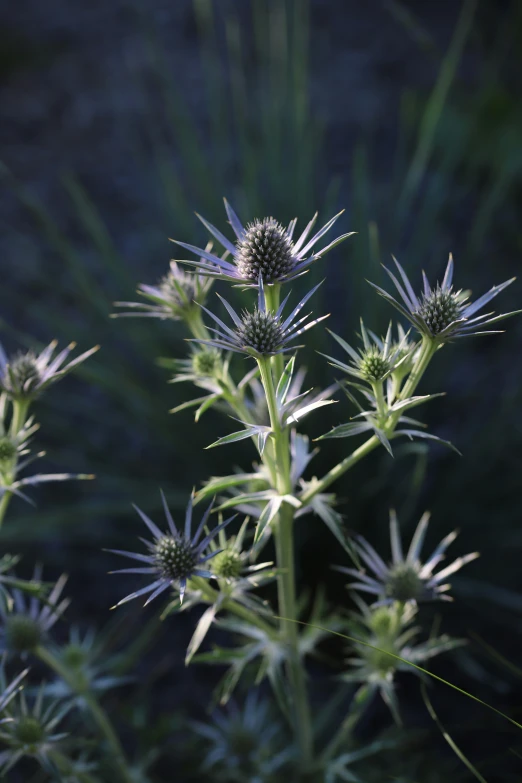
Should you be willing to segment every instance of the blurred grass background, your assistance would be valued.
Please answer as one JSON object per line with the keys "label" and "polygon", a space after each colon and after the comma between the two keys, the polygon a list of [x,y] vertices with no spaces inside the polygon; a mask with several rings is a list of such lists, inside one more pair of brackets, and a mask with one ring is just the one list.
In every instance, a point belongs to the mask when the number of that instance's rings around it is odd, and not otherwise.
{"label": "blurred grass background", "polygon": [[[436,280],[451,250],[456,258],[456,284],[478,294],[518,272],[522,242],[522,107],[519,97],[522,43],[522,5],[516,1],[334,3],[317,0],[196,1],[119,4],[114,14],[98,5],[72,12],[56,0],[45,22],[31,2],[9,10],[0,42],[0,86],[7,112],[2,148],[4,284],[0,288],[1,340],[9,349],[55,338],[77,341],[82,350],[100,342],[101,352],[38,404],[42,443],[48,450],[49,467],[97,473],[96,483],[60,485],[39,491],[37,511],[15,500],[3,532],[4,545],[72,573],[73,590],[78,593],[78,615],[104,622],[107,608],[125,589],[103,575],[114,563],[100,548],[126,542],[139,530],[129,505],[134,502],[153,515],[159,511],[159,486],[164,488],[174,509],[183,507],[191,487],[227,465],[247,465],[252,453],[240,444],[218,454],[202,450],[229,426],[211,412],[196,426],[189,412],[167,415],[182,393],[155,364],[156,356],[184,355],[184,334],[175,324],[109,319],[113,300],[133,299],[137,282],[154,283],[166,270],[171,251],[168,236],[201,245],[207,239],[193,214],[195,210],[223,229],[222,195],[230,199],[243,220],[271,213],[283,222],[298,216],[301,225],[318,209],[322,220],[345,206],[338,230],[358,232],[295,286],[295,294],[327,275],[314,310],[331,313],[329,327],[350,340],[361,315],[371,328],[384,330],[392,313],[364,280],[386,281],[380,265],[395,254],[418,284],[422,268]],[[445,617],[458,634],[472,627],[511,658],[518,654],[522,624],[520,497],[522,466],[522,323],[514,318],[504,335],[451,345],[437,357],[422,389],[449,393],[426,411],[432,431],[455,442],[465,457],[415,444],[398,448],[395,462],[383,453],[361,465],[337,487],[350,528],[361,530],[386,553],[388,507],[396,505],[407,535],[425,507],[433,511],[430,543],[459,526],[459,552],[480,549],[485,555],[457,583],[462,602]],[[319,521],[310,519],[300,527],[301,579],[312,587],[326,579],[335,598],[340,585],[328,568],[341,557]],[[332,346],[318,328],[310,333],[308,360],[312,382],[324,383],[325,365],[312,351]],[[351,413],[344,402],[307,423],[307,431],[315,437]],[[351,441],[329,441],[312,465],[318,475],[344,455]],[[476,684],[485,699],[495,700],[494,665],[480,660]],[[517,281],[501,298],[497,310],[520,308],[521,284]],[[87,58],[81,29],[100,37]],[[87,582],[97,585],[87,596],[81,587]],[[25,22],[41,23],[36,36]]]}

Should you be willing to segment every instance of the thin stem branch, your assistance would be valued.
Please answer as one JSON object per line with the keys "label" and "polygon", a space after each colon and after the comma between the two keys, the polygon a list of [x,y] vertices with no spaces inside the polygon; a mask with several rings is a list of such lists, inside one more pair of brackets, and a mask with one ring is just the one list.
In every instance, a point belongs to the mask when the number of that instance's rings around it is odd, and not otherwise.
{"label": "thin stem branch", "polygon": [[107,715],[91,692],[78,688],[74,677],[66,666],[46,647],[40,646],[34,651],[38,658],[43,662],[68,684],[71,689],[80,696],[86,704],[101,733],[105,737],[115,763],[120,773],[122,781],[126,783],[133,783],[134,779],[129,769],[129,765],[118,737]]}
{"label": "thin stem branch", "polygon": [[[276,638],[277,634],[275,627],[271,625],[249,609],[233,599],[227,598],[222,607],[250,624],[257,627],[272,638]],[[219,592],[210,586],[205,579],[198,577],[192,577],[191,582],[197,589],[201,591],[205,599],[210,603],[214,604],[219,596]]]}

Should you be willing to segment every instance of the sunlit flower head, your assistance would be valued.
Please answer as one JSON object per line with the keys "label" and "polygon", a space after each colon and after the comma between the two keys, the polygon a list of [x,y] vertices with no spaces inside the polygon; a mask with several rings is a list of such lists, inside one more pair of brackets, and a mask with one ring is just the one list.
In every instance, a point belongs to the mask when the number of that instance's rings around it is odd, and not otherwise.
{"label": "sunlit flower head", "polygon": [[282,315],[288,296],[284,300],[276,312],[267,308],[263,282],[260,276],[259,281],[258,306],[252,311],[244,311],[240,316],[225,299],[220,297],[233,322],[233,328],[229,327],[220,319],[207,309],[203,308],[219,327],[211,329],[215,335],[211,340],[197,340],[197,342],[213,346],[223,350],[246,354],[255,357],[268,356],[287,352],[298,348],[292,343],[298,336],[327,317],[325,316],[306,322],[309,314],[295,322],[295,318],[319,286],[315,286],[299,303],[285,320]]}
{"label": "sunlit flower head", "polygon": [[181,320],[190,316],[191,312],[197,307],[196,303],[204,304],[213,281],[208,278],[198,274],[184,272],[173,260],[170,265],[170,271],[155,286],[143,284],[138,285],[138,293],[145,298],[148,302],[116,302],[115,306],[129,308],[128,312],[115,313],[112,317],[150,317],[162,319]]}
{"label": "sunlit flower head", "polygon": [[446,549],[456,538],[457,532],[453,531],[443,539],[424,563],[421,560],[421,552],[428,526],[430,516],[428,512],[422,516],[416,528],[406,556],[404,556],[398,522],[395,512],[393,510],[390,514],[390,536],[392,560],[388,565],[362,536],[358,536],[353,543],[354,548],[360,558],[368,568],[370,573],[360,569],[339,567],[335,569],[355,577],[357,581],[351,584],[352,588],[376,595],[379,603],[404,602],[414,602],[439,599],[444,600],[453,600],[446,594],[451,585],[444,580],[480,555],[476,552],[458,558],[441,570],[435,571],[444,558]]}
{"label": "sunlit flower head", "polygon": [[198,261],[183,260],[182,262],[194,266],[202,274],[252,286],[257,286],[260,277],[264,284],[282,283],[287,282],[303,274],[314,261],[321,257],[353,233],[343,234],[319,250],[314,250],[315,246],[330,229],[342,213],[341,211],[331,219],[312,237],[308,238],[317,218],[317,212],[308,224],[298,239],[294,242],[293,237],[297,219],[292,220],[286,228],[272,217],[257,219],[244,226],[225,198],[225,207],[230,224],[235,234],[235,240],[231,241],[220,231],[198,214],[198,217],[207,229],[224,248],[228,257],[221,257],[190,244],[174,240],[178,245],[201,257]]}
{"label": "sunlit flower head", "polygon": [[370,283],[379,293],[410,321],[413,326],[424,336],[440,344],[453,339],[480,334],[497,333],[484,328],[522,311],[515,311],[495,316],[490,312],[476,317],[476,313],[515,280],[514,277],[493,288],[474,302],[469,302],[468,293],[462,290],[454,291],[452,282],[454,267],[453,259],[450,255],[442,283],[432,288],[423,271],[424,290],[420,297],[416,295],[406,274],[398,261],[394,260],[400,275],[401,281],[388,269],[384,267],[400,295],[402,302],[398,301],[385,290],[374,284]]}
{"label": "sunlit flower head", "polygon": [[96,346],[77,357],[67,364],[63,364],[76,343],[72,343],[53,357],[58,341],[53,341],[39,353],[32,350],[16,354],[12,358],[8,358],[0,345],[0,391],[4,391],[8,397],[14,400],[31,400],[35,398],[51,384],[60,379],[98,350],[99,346]]}

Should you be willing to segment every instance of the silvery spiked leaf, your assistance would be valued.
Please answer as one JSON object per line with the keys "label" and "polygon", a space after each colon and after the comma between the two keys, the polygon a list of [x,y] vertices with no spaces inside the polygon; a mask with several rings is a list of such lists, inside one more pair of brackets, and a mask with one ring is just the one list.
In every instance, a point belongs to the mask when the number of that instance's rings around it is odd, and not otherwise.
{"label": "silvery spiked leaf", "polygon": [[305,323],[311,314],[309,314],[295,321],[296,317],[321,284],[316,286],[300,301],[287,318],[283,320],[283,311],[288,299],[288,295],[275,313],[267,308],[263,282],[261,276],[259,280],[258,305],[252,312],[245,311],[240,316],[224,298],[219,297],[227,310],[233,322],[233,328],[229,327],[219,318],[206,308],[202,308],[214,321],[219,328],[210,328],[215,335],[211,340],[193,339],[192,341],[211,346],[222,350],[245,354],[257,358],[279,354],[298,349],[293,343],[298,336],[329,316],[324,316]]}
{"label": "silvery spiked leaf", "polygon": [[36,474],[26,477],[18,478],[18,474],[34,461],[45,456],[46,451],[41,451],[27,457],[9,470],[5,472],[0,471],[0,498],[6,493],[10,493],[20,498],[31,505],[35,505],[31,498],[24,492],[25,488],[32,487],[44,483],[74,480],[91,480],[96,477],[92,474],[57,473],[49,474]]}
{"label": "silvery spiked leaf", "polygon": [[397,517],[393,509],[390,513],[390,536],[392,560],[387,564],[361,535],[356,537],[353,544],[360,559],[370,571],[341,567],[336,567],[337,570],[355,577],[356,581],[350,584],[352,588],[375,595],[380,604],[391,603],[395,601],[415,603],[428,600],[453,600],[446,594],[451,586],[446,579],[479,556],[476,552],[458,558],[449,565],[438,571],[436,569],[444,558],[447,547],[455,540],[458,531],[453,531],[443,539],[424,563],[421,559],[421,552],[428,526],[430,515],[427,511],[419,521],[406,556],[404,556]]}
{"label": "silvery spiked leaf", "polygon": [[229,669],[218,687],[218,696],[220,704],[226,704],[229,700],[247,666],[257,664],[257,675],[255,680],[257,685],[267,676],[280,706],[285,715],[289,713],[288,692],[284,674],[284,664],[287,655],[284,642],[279,641],[276,628],[273,634],[243,621],[228,619],[218,621],[218,626],[223,629],[242,638],[243,643],[231,648],[226,648],[215,646],[210,652],[199,654],[194,659],[199,662],[221,665],[229,665]]}
{"label": "silvery spiked leaf", "polygon": [[130,309],[126,312],[115,313],[110,317],[148,317],[175,320],[182,320],[196,307],[195,303],[204,304],[213,281],[201,275],[186,273],[173,260],[170,265],[170,271],[155,286],[140,284],[137,291],[148,302],[114,302],[115,306]]}
{"label": "silvery spiked leaf", "polygon": [[443,281],[432,288],[423,271],[423,292],[419,298],[415,292],[403,268],[395,258],[394,261],[399,272],[400,280],[385,266],[385,270],[390,277],[400,296],[401,301],[397,300],[386,291],[373,283],[369,283],[412,324],[421,335],[440,344],[458,338],[480,334],[498,333],[484,328],[522,311],[520,310],[494,316],[492,312],[477,316],[475,314],[516,279],[512,278],[499,285],[492,287],[489,291],[474,302],[469,302],[468,292],[461,290],[453,291],[453,282],[454,262],[450,254]]}
{"label": "silvery spiked leaf", "polygon": [[212,507],[211,503],[192,536],[192,522],[193,496],[189,500],[186,511],[184,529],[181,533],[175,524],[164,495],[161,493],[163,507],[169,530],[164,532],[143,512],[135,505],[135,509],[152,534],[152,541],[144,541],[149,554],[144,554],[112,549],[107,551],[135,560],[144,564],[140,567],[121,569],[111,573],[132,573],[151,576],[153,581],[148,585],[130,594],[118,602],[117,607],[137,597],[148,594],[145,606],[172,586],[179,590],[180,602],[182,602],[189,578],[196,576],[211,579],[212,573],[206,566],[207,562],[216,555],[216,551],[208,553],[207,549],[211,540],[222,529],[231,522],[232,518],[227,519],[202,538],[203,530],[207,523]]}
{"label": "silvery spiked leaf", "polygon": [[39,353],[32,350],[16,354],[9,359],[0,345],[0,389],[12,400],[32,400],[39,396],[48,386],[64,377],[68,373],[98,350],[99,346],[94,347],[64,365],[69,354],[76,344],[72,343],[53,357],[58,342],[54,340]]}
{"label": "silvery spiked leaf", "polygon": [[170,240],[200,257],[198,261],[180,260],[180,262],[194,266],[200,274],[223,279],[250,287],[257,287],[260,276],[264,284],[284,283],[293,280],[306,272],[311,264],[355,232],[348,233],[340,236],[319,250],[312,249],[330,229],[343,212],[337,214],[308,240],[319,213],[315,214],[295,243],[293,237],[297,219],[292,220],[286,229],[272,217],[258,220],[243,226],[233,209],[225,199],[225,209],[236,238],[232,242],[219,230],[199,215],[197,216],[212,235],[225,249],[227,255],[222,257],[183,242]]}
{"label": "silvery spiked leaf", "polygon": [[327,405],[334,404],[336,400],[327,399],[338,385],[331,386],[315,394],[313,388],[302,393],[301,388],[305,375],[304,371],[297,373],[294,380],[295,355],[290,358],[277,384],[276,395],[276,401],[279,420],[284,428],[302,419],[314,410]]}
{"label": "silvery spiked leaf", "polygon": [[12,590],[12,603],[4,608],[0,602],[0,614],[2,618],[2,623],[0,629],[0,648],[9,654],[20,655],[24,657],[42,644],[46,644],[49,631],[60,618],[70,604],[70,599],[62,599],[61,595],[67,581],[67,575],[62,575],[53,586],[48,596],[42,595],[42,566],[37,566],[34,570],[32,581],[38,588],[38,594],[27,595],[27,589],[16,588]]}

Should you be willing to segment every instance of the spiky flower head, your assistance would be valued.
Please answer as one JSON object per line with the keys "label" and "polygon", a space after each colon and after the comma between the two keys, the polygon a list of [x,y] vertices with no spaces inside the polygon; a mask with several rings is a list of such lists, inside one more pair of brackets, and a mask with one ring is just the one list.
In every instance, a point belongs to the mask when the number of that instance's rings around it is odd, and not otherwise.
{"label": "spiky flower head", "polygon": [[212,504],[207,509],[194,535],[191,535],[193,495],[190,499],[186,511],[184,533],[178,531],[163,494],[161,493],[163,506],[168,525],[168,532],[162,532],[150,518],[134,505],[137,512],[152,534],[154,540],[145,542],[149,554],[142,554],[119,550],[107,550],[143,563],[144,567],[121,569],[112,573],[132,573],[153,575],[152,583],[127,596],[117,603],[116,607],[144,594],[149,594],[145,606],[166,590],[173,586],[179,588],[180,602],[182,602],[189,579],[194,576],[211,578],[213,573],[204,566],[219,550],[205,553],[214,536],[228,524],[232,518],[228,519],[217,526],[201,540],[201,535],[210,515]]}
{"label": "spiky flower head", "polygon": [[143,284],[138,285],[138,293],[145,298],[148,302],[116,302],[115,306],[130,308],[130,312],[115,313],[112,317],[131,317],[136,316],[175,320],[189,320],[193,314],[199,312],[196,304],[204,304],[213,281],[201,275],[185,273],[176,262],[172,261],[170,265],[170,271],[154,286]]}
{"label": "spiky flower head", "polygon": [[244,567],[244,561],[240,553],[231,548],[224,550],[217,554],[213,561],[212,568],[213,573],[216,577],[220,577],[226,579],[236,579],[240,577]]}
{"label": "spiky flower head", "polygon": [[10,399],[28,401],[35,398],[52,383],[60,379],[99,349],[99,345],[85,352],[64,366],[65,361],[71,350],[76,346],[72,343],[55,356],[52,357],[57,346],[57,341],[53,341],[38,354],[32,350],[15,355],[13,359],[9,359],[0,346],[0,390],[5,392]]}
{"label": "spiky flower head", "polygon": [[206,377],[213,376],[217,368],[219,368],[221,360],[221,356],[220,352],[214,349],[208,349],[204,348],[195,352],[192,358],[192,369],[196,375]]}
{"label": "spiky flower head", "polygon": [[230,224],[235,234],[235,245],[224,234],[199,215],[197,215],[207,229],[226,251],[222,258],[208,251],[186,243],[173,240],[179,245],[200,257],[199,261],[183,260],[181,262],[195,267],[201,274],[251,286],[257,286],[260,276],[264,284],[282,283],[287,282],[305,273],[311,264],[353,233],[341,235],[320,250],[313,251],[314,247],[333,225],[342,213],[338,213],[321,228],[312,238],[307,240],[319,213],[315,214],[295,243],[293,237],[297,219],[292,220],[286,229],[272,217],[255,220],[244,227],[229,203],[225,200],[225,207]]}
{"label": "spiky flower head", "polygon": [[395,675],[399,671],[407,671],[419,676],[418,670],[410,666],[408,662],[420,665],[425,661],[462,644],[460,640],[445,635],[430,638],[427,642],[418,642],[419,627],[413,624],[416,618],[417,607],[411,603],[404,606],[398,604],[379,606],[369,606],[356,595],[353,595],[358,611],[352,613],[348,632],[358,640],[353,642],[347,662],[349,669],[341,676],[344,681],[365,683],[371,689],[380,693],[396,720],[400,724],[399,707],[394,684]]}
{"label": "spiky flower head", "polygon": [[447,601],[452,599],[445,594],[452,586],[443,581],[479,556],[476,552],[460,557],[440,571],[434,570],[444,558],[447,547],[455,540],[457,532],[453,531],[442,540],[424,564],[421,560],[421,552],[428,526],[430,516],[428,512],[422,516],[416,528],[407,554],[404,557],[397,517],[393,509],[390,513],[390,535],[392,558],[391,564],[387,564],[363,537],[358,536],[353,543],[355,551],[370,570],[370,574],[361,569],[339,567],[336,569],[355,577],[356,581],[350,587],[376,595],[378,603],[385,604],[397,601],[403,603],[410,602],[414,604],[420,601],[441,599]]}
{"label": "spiky flower head", "polygon": [[4,775],[10,770],[24,757],[32,757],[55,779],[58,771],[53,761],[53,751],[58,750],[59,745],[68,735],[64,732],[55,731],[71,708],[71,703],[65,705],[45,698],[45,685],[42,684],[33,703],[28,702],[22,691],[10,703],[4,713],[4,718],[0,726],[0,740],[8,749],[0,753],[0,770]]}
{"label": "spiky flower head", "polygon": [[[46,643],[48,632],[62,615],[70,603],[70,599],[62,599],[61,594],[68,578],[63,574],[58,580],[45,600],[41,600],[34,594],[28,599],[22,589],[17,588],[12,590],[12,606],[3,607],[0,603],[0,613],[2,617],[2,627],[0,631],[0,647],[9,653],[25,656],[35,650],[39,646]],[[42,568],[36,567],[34,573],[32,582],[37,588],[41,587]]]}
{"label": "spiky flower head", "polygon": [[521,312],[520,310],[491,317],[492,312],[477,316],[475,314],[516,279],[514,278],[494,287],[474,302],[469,302],[468,293],[462,290],[454,291],[452,282],[454,267],[453,258],[450,254],[443,281],[432,288],[424,272],[423,277],[424,288],[420,298],[416,295],[406,274],[398,261],[394,259],[401,279],[401,283],[389,269],[385,268],[401,297],[402,303],[398,301],[383,289],[371,283],[378,293],[402,313],[422,335],[438,344],[457,338],[479,334],[497,333],[496,330],[484,330],[485,327]]}
{"label": "spiky flower head", "polygon": [[7,435],[0,438],[0,467],[7,462],[10,462],[16,456],[18,451],[17,444],[14,438]]}
{"label": "spiky flower head", "polygon": [[326,318],[326,316],[304,323],[310,314],[295,321],[297,315],[320,285],[315,286],[299,303],[284,321],[282,314],[288,298],[286,297],[276,312],[267,308],[263,280],[259,276],[258,305],[252,312],[244,311],[240,316],[224,298],[220,298],[232,319],[234,328],[228,327],[225,323],[206,308],[203,308],[220,328],[211,330],[216,336],[209,340],[194,340],[223,350],[246,354],[255,357],[268,356],[295,350],[300,346],[289,345],[302,333]]}
{"label": "spiky flower head", "polygon": [[273,776],[289,758],[290,754],[284,747],[282,727],[272,714],[269,703],[261,700],[255,691],[250,691],[242,708],[233,701],[229,702],[227,710],[214,713],[212,723],[194,723],[193,727],[209,745],[203,764],[203,771],[212,770],[217,780],[233,783],[254,783],[271,780]]}
{"label": "spiky flower head", "polygon": [[272,283],[290,274],[296,262],[292,252],[293,244],[287,233],[286,229],[272,217],[261,220],[256,220],[246,226],[243,239],[236,242],[236,263],[238,274],[242,279],[247,279],[256,283],[261,275],[265,284]]}
{"label": "spiky flower head", "polygon": [[381,383],[396,371],[408,360],[409,354],[407,350],[407,337],[406,333],[398,344],[392,341],[392,324],[390,323],[386,336],[382,339],[370,330],[366,329],[361,319],[361,333],[362,346],[356,350],[350,346],[347,342],[331,331],[332,336],[348,354],[351,361],[347,364],[327,355],[323,354],[333,366],[354,377],[372,384]]}

